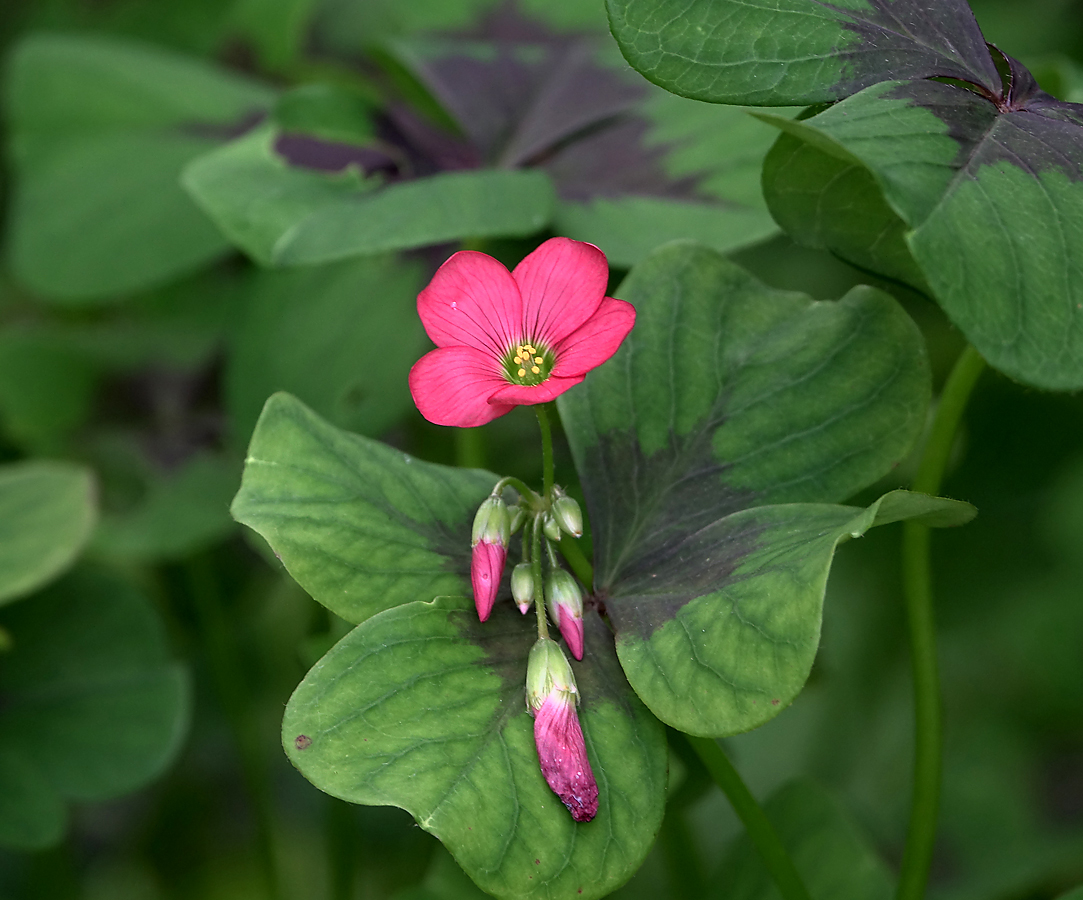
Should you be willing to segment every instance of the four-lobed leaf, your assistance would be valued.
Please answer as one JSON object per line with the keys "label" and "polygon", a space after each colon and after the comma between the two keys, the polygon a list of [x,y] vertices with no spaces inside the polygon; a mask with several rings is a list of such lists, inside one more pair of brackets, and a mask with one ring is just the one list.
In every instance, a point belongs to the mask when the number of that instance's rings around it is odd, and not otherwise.
{"label": "four-lobed leaf", "polygon": [[617,293],[637,307],[637,327],[611,362],[558,402],[586,497],[595,548],[595,592],[615,628],[618,654],[635,691],[662,720],[691,734],[716,735],[741,732],[767,721],[792,701],[806,680],[818,645],[824,588],[836,544],[883,521],[941,515],[940,525],[965,521],[973,511],[966,505],[896,491],[864,510],[832,505],[881,477],[903,458],[924,426],[930,379],[919,332],[897,304],[879,291],[859,287],[837,303],[815,303],[803,295],[769,289],[712,250],[679,242],[660,249],[631,273]]}
{"label": "four-lobed leaf", "polygon": [[541,775],[524,694],[527,655],[536,637],[533,616],[523,617],[509,604],[501,604],[488,622],[479,624],[471,598],[440,597],[428,602],[412,602],[377,614],[348,634],[314,667],[289,701],[283,724],[283,740],[288,756],[309,780],[332,795],[356,803],[395,805],[410,811],[424,829],[438,836],[481,888],[500,897],[602,897],[628,879],[642,862],[662,822],[667,771],[667,751],[663,728],[631,692],[614,655],[610,635],[597,617],[589,620],[584,663],[573,663],[582,699],[578,712],[599,790],[599,810],[592,822],[577,825]]}

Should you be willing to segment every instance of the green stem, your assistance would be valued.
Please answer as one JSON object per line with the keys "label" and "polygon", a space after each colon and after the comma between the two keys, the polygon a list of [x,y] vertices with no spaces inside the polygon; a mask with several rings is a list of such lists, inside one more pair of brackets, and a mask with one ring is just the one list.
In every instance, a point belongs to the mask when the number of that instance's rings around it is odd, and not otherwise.
{"label": "green stem", "polygon": [[536,611],[538,632],[539,638],[548,638],[549,634],[545,608],[543,584],[542,580],[541,549],[542,526],[540,516],[533,516],[525,527],[530,527],[532,531],[532,541],[531,560],[534,588],[534,602]]}
{"label": "green stem", "polygon": [[505,486],[510,486],[519,493],[521,497],[527,500],[531,505],[536,507],[541,504],[541,498],[521,480],[513,476],[503,476],[493,488],[492,494],[497,496],[501,495]]}
{"label": "green stem", "polygon": [[554,481],[554,465],[552,435],[547,410],[548,404],[538,404],[535,408],[541,432],[542,440],[543,470],[543,497],[547,500],[551,500],[551,493]]}
{"label": "green stem", "polygon": [[270,785],[262,752],[263,742],[253,723],[244,686],[245,674],[240,665],[234,636],[235,632],[224,611],[224,602],[211,561],[203,556],[198,555],[188,559],[186,569],[189,591],[199,626],[212,679],[238,750],[242,776],[255,812],[258,845],[268,897],[277,900],[281,897],[274,837],[274,814]]}
{"label": "green stem", "polygon": [[762,859],[783,900],[810,900],[810,896],[787,851],[773,826],[718,743],[713,739],[684,735],[698,755],[715,782],[725,794]]}
{"label": "green stem", "polygon": [[[914,778],[911,813],[897,891],[897,900],[919,900],[924,896],[934,848],[942,771],[943,726],[939,682],[931,578],[929,526],[906,521],[903,536],[903,581],[911,649],[915,715]],[[930,433],[912,487],[914,491],[934,495],[938,493],[962,415],[974,386],[986,363],[968,344],[958,359],[942,391]]]}
{"label": "green stem", "polygon": [[473,428],[457,428],[454,433],[455,455],[456,466],[464,468],[482,469],[486,467],[484,437],[480,427]]}
{"label": "green stem", "polygon": [[579,580],[589,591],[593,591],[593,567],[574,538],[565,535],[557,545],[566,562]]}

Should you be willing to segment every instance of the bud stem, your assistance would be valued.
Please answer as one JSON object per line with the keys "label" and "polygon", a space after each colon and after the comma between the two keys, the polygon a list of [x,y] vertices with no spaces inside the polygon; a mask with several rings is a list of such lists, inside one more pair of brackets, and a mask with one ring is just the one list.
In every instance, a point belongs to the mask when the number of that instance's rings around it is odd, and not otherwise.
{"label": "bud stem", "polygon": [[541,548],[542,527],[540,515],[534,515],[527,526],[531,529],[532,541],[531,563],[533,572],[534,586],[534,604],[537,617],[538,631],[539,638],[549,638],[542,579]]}
{"label": "bud stem", "polygon": [[543,470],[543,497],[547,500],[551,499],[551,495],[554,482],[554,466],[553,449],[551,429],[548,417],[547,408],[549,403],[535,405],[535,408],[541,432],[542,442]]}

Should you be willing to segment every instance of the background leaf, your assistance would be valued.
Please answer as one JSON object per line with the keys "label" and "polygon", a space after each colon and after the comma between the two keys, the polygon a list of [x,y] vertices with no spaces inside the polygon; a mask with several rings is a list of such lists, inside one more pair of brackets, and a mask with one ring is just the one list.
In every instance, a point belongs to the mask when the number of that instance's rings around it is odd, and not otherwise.
{"label": "background leaf", "polygon": [[[798,780],[785,785],[764,802],[764,809],[814,900],[886,900],[893,894],[893,883],[887,867],[868,841],[831,797],[811,780]],[[746,835],[742,835],[736,842],[713,881],[716,889],[732,900],[772,900],[780,896],[758,853]]]}
{"label": "background leaf", "polygon": [[815,103],[839,99],[888,78],[953,77],[996,90],[1000,82],[983,37],[965,0],[868,0],[840,5],[816,0],[690,0],[606,0],[614,36],[630,64],[650,80],[675,93],[706,101],[767,106]]}
{"label": "background leaf", "polygon": [[582,699],[579,714],[599,791],[599,812],[591,823],[577,824],[542,779],[523,690],[527,654],[536,637],[534,623],[507,604],[498,605],[488,623],[478,623],[471,599],[441,597],[430,603],[410,603],[374,616],[341,641],[309,674],[292,697],[283,722],[283,742],[293,763],[321,789],[351,802],[400,805],[414,815],[421,827],[437,835],[481,888],[501,897],[567,896],[602,897],[630,877],[649,849],[662,818],[666,773],[666,746],[662,727],[633,697],[612,653],[609,634],[597,617],[589,617],[585,662],[574,666]]}
{"label": "background leaf", "polygon": [[318,601],[349,622],[360,622],[376,613],[416,599],[444,594],[449,590],[469,592],[470,531],[475,513],[498,479],[492,474],[424,463],[381,443],[340,431],[286,393],[270,397],[253,434],[242,483],[231,510],[235,518],[263,536],[299,584]]}
{"label": "background leaf", "polygon": [[94,482],[89,469],[68,463],[45,461],[31,461],[0,466],[0,604],[9,602],[42,586],[72,564],[89,537],[97,516]]}
{"label": "background leaf", "polygon": [[98,801],[127,793],[159,774],[176,753],[187,726],[188,682],[181,667],[170,662],[162,623],[145,598],[114,577],[90,570],[75,572],[36,597],[3,611],[0,624],[11,635],[13,648],[0,657],[0,756],[6,761],[4,778],[16,777],[16,789],[0,791],[0,843],[25,849],[46,846],[60,839],[64,826],[64,801]]}
{"label": "background leaf", "polygon": [[269,89],[196,60],[115,38],[38,35],[23,40],[9,60],[6,101],[16,175],[10,220],[10,259],[15,275],[44,297],[69,302],[82,302],[153,285],[192,270],[222,255],[228,246],[179,188],[176,178],[183,165],[267,109],[274,94]]}

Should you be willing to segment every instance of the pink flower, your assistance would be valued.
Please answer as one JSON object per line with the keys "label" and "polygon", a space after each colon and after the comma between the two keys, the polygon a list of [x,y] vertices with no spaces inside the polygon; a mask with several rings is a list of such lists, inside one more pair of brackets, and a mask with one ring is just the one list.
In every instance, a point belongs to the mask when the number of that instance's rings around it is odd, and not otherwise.
{"label": "pink flower", "polygon": [[490,614],[496,598],[506,560],[508,543],[510,538],[510,521],[505,502],[498,496],[490,496],[480,506],[475,516],[472,531],[472,548],[471,577],[475,602],[480,621],[485,622]]}
{"label": "pink flower", "polygon": [[598,807],[598,788],[588,759],[583,735],[576,711],[578,692],[573,673],[559,646],[549,638],[540,638],[532,648],[528,659],[526,693],[528,711],[535,717],[534,733],[541,771],[548,785],[560,798],[577,822],[590,822],[596,814]]}
{"label": "pink flower", "polygon": [[418,311],[426,331],[437,347],[414,364],[409,376],[410,391],[421,414],[434,424],[464,427],[480,426],[518,406],[548,402],[584,379],[586,373],[611,358],[634,324],[635,310],[629,303],[605,296],[609,272],[604,254],[594,245],[560,237],[547,240],[510,272],[494,258],[475,251],[461,251],[448,258],[418,297]]}

